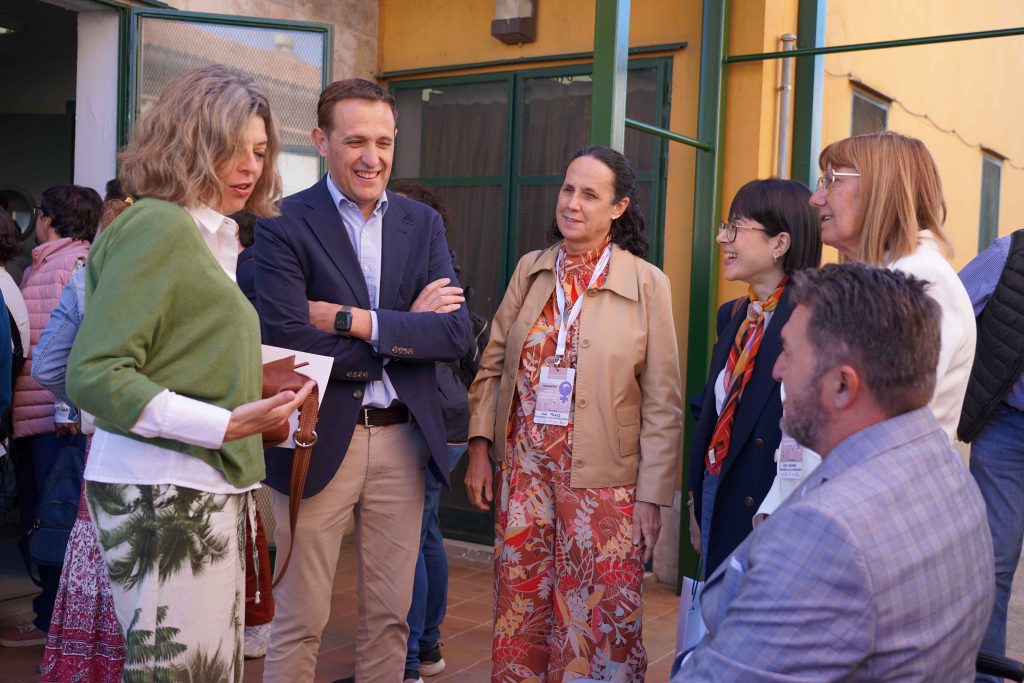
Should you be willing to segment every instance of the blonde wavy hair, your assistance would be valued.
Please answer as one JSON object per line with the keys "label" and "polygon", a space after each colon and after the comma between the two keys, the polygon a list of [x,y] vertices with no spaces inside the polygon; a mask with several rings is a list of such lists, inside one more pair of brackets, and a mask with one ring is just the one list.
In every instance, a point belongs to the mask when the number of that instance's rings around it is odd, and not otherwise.
{"label": "blonde wavy hair", "polygon": [[848,167],[860,173],[857,226],[860,243],[858,255],[854,260],[881,267],[915,251],[918,245],[918,232],[929,229],[946,257],[952,255],[953,247],[943,228],[947,213],[939,171],[931,154],[920,140],[889,131],[847,138],[830,144],[819,155],[820,169]]}
{"label": "blonde wavy hair", "polygon": [[267,145],[262,175],[256,183],[245,207],[258,216],[275,216],[278,212],[275,203],[282,193],[282,182],[275,163],[281,146],[279,135],[266,95],[251,76],[223,65],[211,65],[180,73],[165,85],[155,101],[135,126],[130,141],[119,156],[120,164],[119,177],[123,189],[129,196],[158,198],[185,206],[207,203],[220,196],[221,186],[216,170],[228,163],[238,150],[244,127],[253,115],[261,117],[266,127]]}

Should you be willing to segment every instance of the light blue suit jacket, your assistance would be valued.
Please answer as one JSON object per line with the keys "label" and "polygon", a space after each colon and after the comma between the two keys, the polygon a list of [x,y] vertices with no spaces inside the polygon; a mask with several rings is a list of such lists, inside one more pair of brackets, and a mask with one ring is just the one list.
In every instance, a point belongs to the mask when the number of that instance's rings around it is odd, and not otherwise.
{"label": "light blue suit jacket", "polygon": [[687,658],[670,682],[740,681],[973,681],[976,655],[992,608],[994,589],[993,551],[982,498],[972,478],[927,407],[881,422],[842,441],[772,517],[755,530],[706,582],[700,606],[709,632]]}

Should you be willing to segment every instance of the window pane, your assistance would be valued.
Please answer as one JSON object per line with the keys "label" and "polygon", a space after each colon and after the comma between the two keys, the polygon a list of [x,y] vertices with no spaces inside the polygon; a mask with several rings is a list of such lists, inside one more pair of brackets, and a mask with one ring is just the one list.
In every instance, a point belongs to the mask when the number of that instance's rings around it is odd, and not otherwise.
{"label": "window pane", "polygon": [[[563,173],[569,157],[588,143],[590,134],[592,79],[589,74],[524,79],[524,99],[520,175],[559,175]],[[631,68],[628,72],[626,114],[629,118],[661,126],[661,114],[658,107],[659,98],[657,68]],[[652,170],[660,141],[654,136],[627,128],[625,140],[625,152],[636,170]]]}
{"label": "window pane", "polygon": [[530,251],[547,247],[550,243],[547,238],[548,231],[555,217],[556,203],[560,185],[528,185],[519,187],[517,211],[517,251],[516,256],[520,257]]}
{"label": "window pane", "polygon": [[985,156],[982,162],[982,180],[980,210],[979,237],[979,250],[986,249],[998,234],[1001,169],[1001,162]]}
{"label": "window pane", "polygon": [[447,208],[449,222],[446,227],[448,246],[456,252],[456,263],[461,267],[460,282],[468,294],[467,301],[472,310],[490,320],[500,303],[506,284],[501,264],[503,251],[504,186],[435,186],[431,187]]}
{"label": "window pane", "polygon": [[294,31],[276,27],[247,27],[143,17],[140,21],[136,89],[136,116],[151,106],[162,87],[178,73],[195,67],[218,63],[233,67],[252,75],[266,92],[281,134],[284,154],[279,165],[287,195],[316,183],[319,176],[318,154],[310,139],[310,130],[316,125],[315,104],[322,87],[324,33],[308,31]]}
{"label": "window pane", "polygon": [[887,124],[888,104],[866,96],[860,93],[853,92],[851,134],[853,136],[880,132],[886,130]]}
{"label": "window pane", "polygon": [[505,175],[506,140],[508,133],[508,83],[500,82],[440,86],[398,90],[399,131],[395,167],[396,174],[402,177],[456,177]]}

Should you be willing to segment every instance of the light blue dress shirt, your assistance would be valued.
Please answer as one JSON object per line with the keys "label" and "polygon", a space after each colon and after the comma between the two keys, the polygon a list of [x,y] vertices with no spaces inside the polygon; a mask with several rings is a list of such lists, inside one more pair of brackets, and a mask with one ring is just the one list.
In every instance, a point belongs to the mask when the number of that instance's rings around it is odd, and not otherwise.
{"label": "light blue dress shirt", "polygon": [[[327,187],[338,210],[344,227],[356,254],[368,290],[371,308],[371,337],[368,343],[377,351],[379,335],[376,311],[378,307],[381,276],[382,248],[382,221],[388,207],[387,192],[382,194],[369,218],[364,218],[359,207],[341,193],[328,172]],[[385,408],[400,399],[385,370],[381,380],[368,382],[364,391],[362,407]]]}

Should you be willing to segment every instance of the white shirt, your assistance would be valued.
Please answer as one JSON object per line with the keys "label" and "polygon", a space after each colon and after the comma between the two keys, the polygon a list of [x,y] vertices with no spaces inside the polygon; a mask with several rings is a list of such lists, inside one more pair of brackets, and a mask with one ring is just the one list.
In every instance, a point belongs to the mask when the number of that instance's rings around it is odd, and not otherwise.
{"label": "white shirt", "polygon": [[[193,456],[97,429],[94,436],[85,471],[85,480],[98,482],[149,485],[170,484],[212,493],[239,493],[258,488],[259,484],[243,488],[233,487],[219,470]],[[165,438],[215,450],[221,446],[231,414],[229,410],[180,395],[165,389],[148,403],[131,430],[134,434],[148,438]],[[232,280],[236,280],[235,269],[239,248],[236,223],[206,206],[188,209],[213,256]]]}
{"label": "white shirt", "polygon": [[27,308],[22,294],[19,288],[4,266],[0,266],[0,291],[17,327],[22,343],[22,348],[27,356],[31,345],[30,324]]}
{"label": "white shirt", "polygon": [[930,230],[924,230],[919,233],[918,248],[912,253],[889,264],[888,268],[915,276],[930,283],[927,293],[938,302],[942,311],[940,352],[936,375],[936,388],[930,406],[934,415],[951,440],[955,439],[964,399],[974,359],[977,332],[975,318],[970,298],[956,272],[942,255]]}

